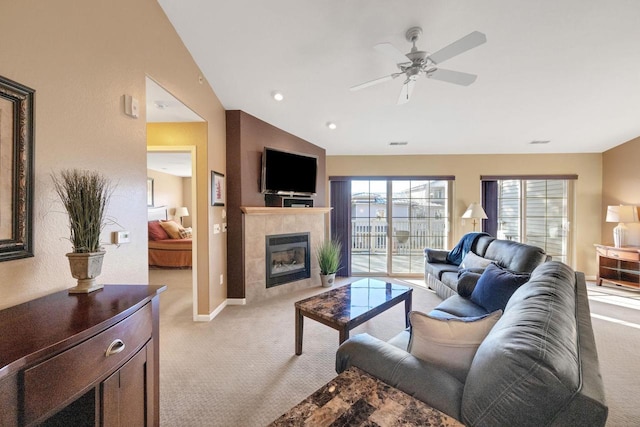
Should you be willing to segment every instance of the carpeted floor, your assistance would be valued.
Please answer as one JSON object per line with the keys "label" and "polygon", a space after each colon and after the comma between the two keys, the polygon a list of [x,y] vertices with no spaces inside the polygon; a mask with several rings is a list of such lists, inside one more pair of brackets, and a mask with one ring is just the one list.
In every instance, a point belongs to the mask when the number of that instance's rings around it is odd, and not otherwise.
{"label": "carpeted floor", "polygon": [[[168,290],[161,295],[160,335],[160,397],[161,424],[169,426],[265,426],[335,376],[334,364],[338,338],[337,331],[305,318],[303,352],[301,356],[294,355],[294,302],[325,290],[318,288],[294,292],[287,297],[250,305],[226,307],[211,323],[192,323],[191,286],[191,270],[152,270],[150,274],[150,284],[168,284]],[[636,399],[640,394],[640,305],[640,292],[589,285],[594,328],[610,413],[607,426],[631,426],[639,424],[640,414]],[[388,339],[404,328],[402,303],[353,330],[352,335],[365,332],[382,339]],[[427,311],[440,302],[436,294],[414,283],[413,308]]]}

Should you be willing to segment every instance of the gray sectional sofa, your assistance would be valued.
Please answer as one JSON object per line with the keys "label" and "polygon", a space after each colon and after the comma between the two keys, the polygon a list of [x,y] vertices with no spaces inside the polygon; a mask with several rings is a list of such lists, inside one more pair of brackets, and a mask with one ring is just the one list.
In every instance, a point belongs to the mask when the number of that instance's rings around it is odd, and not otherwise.
{"label": "gray sectional sofa", "polygon": [[[465,378],[461,379],[442,366],[416,357],[408,351],[410,332],[405,330],[387,343],[366,334],[357,335],[346,341],[338,348],[336,359],[337,372],[356,366],[387,383],[452,416],[469,426],[604,426],[608,414],[592,328],[584,275],[559,262],[551,261],[538,265],[527,282],[519,286],[509,298],[502,315],[490,330],[475,352]],[[478,316],[488,312],[470,299],[456,294],[441,303],[434,312],[439,316]]]}
{"label": "gray sectional sofa", "polygon": [[[425,264],[425,280],[429,288],[434,290],[438,296],[444,299],[457,294],[460,282],[465,286],[473,287],[473,285],[487,265],[493,262],[511,271],[529,273],[541,263],[547,261],[551,258],[539,247],[506,240],[500,240],[483,233],[470,233],[462,238],[469,238],[469,247],[464,251],[460,265],[453,264],[447,261],[450,251],[426,248],[424,252]],[[463,278],[462,273],[467,273]]]}

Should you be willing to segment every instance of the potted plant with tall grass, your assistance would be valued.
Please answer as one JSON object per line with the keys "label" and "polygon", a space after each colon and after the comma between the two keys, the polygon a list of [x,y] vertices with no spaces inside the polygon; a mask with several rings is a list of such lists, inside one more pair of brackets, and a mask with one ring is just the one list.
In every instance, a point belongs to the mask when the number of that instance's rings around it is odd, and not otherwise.
{"label": "potted plant with tall grass", "polygon": [[331,287],[335,280],[335,276],[340,267],[342,246],[340,242],[334,239],[326,239],[316,248],[316,255],[320,269],[321,281],[323,287]]}
{"label": "potted plant with tall grass", "polygon": [[100,236],[107,222],[106,212],[113,190],[111,181],[98,172],[78,169],[67,169],[51,175],[55,189],[68,215],[72,252],[66,254],[69,260],[72,275],[77,281],[77,286],[68,290],[72,293],[89,293],[102,288],[104,286],[96,283],[96,277],[100,275],[105,252],[101,245]]}

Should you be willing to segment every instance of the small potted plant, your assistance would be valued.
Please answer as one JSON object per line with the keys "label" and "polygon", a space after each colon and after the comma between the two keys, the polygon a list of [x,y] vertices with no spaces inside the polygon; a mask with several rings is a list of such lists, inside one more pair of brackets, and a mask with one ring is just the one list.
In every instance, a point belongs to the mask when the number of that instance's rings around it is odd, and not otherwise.
{"label": "small potted plant", "polygon": [[335,276],[340,266],[341,258],[341,244],[339,241],[332,239],[326,239],[316,248],[316,255],[320,269],[321,281],[323,287],[331,287],[335,280]]}
{"label": "small potted plant", "polygon": [[112,182],[98,172],[76,169],[67,169],[51,175],[55,189],[68,215],[70,232],[70,240],[72,244],[72,252],[65,255],[69,258],[72,276],[77,279],[77,286],[69,290],[70,293],[88,293],[102,288],[103,286],[96,283],[96,277],[101,273],[102,263],[105,252],[101,246],[100,235],[106,223],[106,211],[113,189]]}

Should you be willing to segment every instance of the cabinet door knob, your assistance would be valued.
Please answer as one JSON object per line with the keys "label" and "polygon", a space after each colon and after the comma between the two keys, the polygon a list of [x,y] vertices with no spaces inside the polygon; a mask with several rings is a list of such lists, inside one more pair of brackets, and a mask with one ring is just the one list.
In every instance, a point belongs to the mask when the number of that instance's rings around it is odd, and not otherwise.
{"label": "cabinet door knob", "polygon": [[111,355],[116,354],[124,350],[125,346],[124,342],[120,339],[115,339],[108,347],[106,351],[105,356],[108,357]]}

